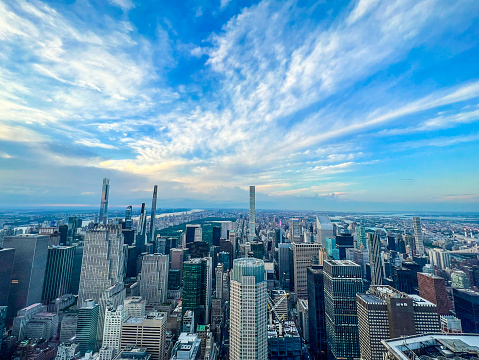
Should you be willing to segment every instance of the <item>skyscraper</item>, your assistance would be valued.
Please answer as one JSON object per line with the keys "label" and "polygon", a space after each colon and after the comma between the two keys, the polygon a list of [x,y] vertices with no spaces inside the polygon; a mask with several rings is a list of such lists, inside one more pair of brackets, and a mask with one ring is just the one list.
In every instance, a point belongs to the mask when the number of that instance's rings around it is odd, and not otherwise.
{"label": "skyscraper", "polygon": [[75,247],[71,246],[49,246],[48,252],[45,277],[43,289],[42,301],[44,304],[48,304],[53,300],[65,294],[69,293],[75,252]]}
{"label": "skyscraper", "polygon": [[153,254],[149,254],[142,257],[142,264],[140,276],[140,295],[143,299],[147,300],[148,304],[156,304],[158,305],[166,301],[167,297],[168,274],[169,264],[169,255]]}
{"label": "skyscraper", "polygon": [[243,258],[234,260],[231,280],[230,307],[230,360],[266,360],[268,351],[267,342],[267,283],[265,279],[264,261],[253,258]]}
{"label": "skyscraper", "polygon": [[382,264],[381,263],[381,254],[380,249],[381,245],[378,234],[368,233],[369,258],[371,269],[371,285],[381,285],[384,277]]}
{"label": "skyscraper", "polygon": [[300,219],[296,218],[292,218],[289,222],[290,232],[291,236],[290,238],[292,243],[297,243],[301,242],[301,228]]}
{"label": "skyscraper", "polygon": [[112,355],[115,356],[119,352],[120,348],[121,329],[123,323],[126,319],[126,313],[124,309],[123,305],[119,305],[116,309],[112,306],[107,307],[105,316],[103,336],[102,347],[108,347],[112,349]]}
{"label": "skyscraper", "polygon": [[91,299],[100,304],[100,311],[98,325],[98,340],[102,340],[103,324],[107,303],[111,302],[114,307],[123,302],[125,294],[123,285],[124,265],[123,236],[121,226],[111,225],[105,227],[87,231],[84,241],[84,247],[80,280],[78,301],[81,305],[86,299]]}
{"label": "skyscraper", "polygon": [[155,233],[154,235],[155,229],[155,224],[157,205],[157,185],[154,185],[151,213],[150,220],[150,226],[148,239],[151,244],[155,239]]}
{"label": "skyscraper", "polygon": [[132,206],[130,205],[126,207],[125,216],[125,229],[132,229],[133,222],[132,217]]}
{"label": "skyscraper", "polygon": [[321,244],[324,248],[326,245],[326,238],[333,238],[334,236],[333,230],[333,226],[328,216],[321,215],[316,217],[317,238],[317,242]]}
{"label": "skyscraper", "polygon": [[109,184],[109,179],[104,177],[103,181],[102,190],[101,201],[100,214],[99,223],[103,225],[107,225],[108,221],[108,207],[109,189],[110,185]]}
{"label": "skyscraper", "polygon": [[468,289],[459,289],[453,288],[454,307],[455,311],[457,317],[461,320],[463,332],[466,333],[479,333],[479,293]]}
{"label": "skyscraper", "polygon": [[41,302],[48,252],[49,236],[45,235],[29,235],[5,236],[3,246],[6,248],[15,248],[15,254],[9,295],[7,319],[13,319],[16,315],[17,311],[32,304]]}
{"label": "skyscraper", "polygon": [[76,340],[80,346],[80,352],[83,356],[88,350],[95,352],[97,348],[96,346],[97,340],[97,329],[99,314],[100,309],[98,304],[96,304],[94,300],[90,299],[84,301],[82,307],[79,309],[76,336]]}
{"label": "skyscraper", "polygon": [[192,310],[195,316],[195,320],[200,324],[207,324],[209,321],[209,311],[211,301],[212,283],[212,263],[211,258],[196,258],[189,261],[184,262],[183,267],[183,296],[182,300],[183,310],[183,314],[188,310]]}
{"label": "skyscraper", "polygon": [[421,256],[424,255],[424,247],[422,231],[420,219],[420,217],[413,217],[413,225],[415,242],[417,255]]}
{"label": "skyscraper", "polygon": [[429,274],[423,273],[418,273],[417,278],[418,276],[419,292],[420,296],[436,305],[439,315],[449,315],[449,311],[452,310],[452,305],[450,300],[447,295],[445,282],[444,278],[437,276]]}
{"label": "skyscraper", "polygon": [[307,290],[307,268],[311,266],[314,260],[319,260],[319,253],[321,245],[317,243],[293,243],[293,254],[294,276],[294,289],[296,294],[299,298],[306,299],[308,295]]}
{"label": "skyscraper", "polygon": [[10,289],[14,264],[15,249],[11,248],[0,248],[0,306],[8,306],[8,300]]}
{"label": "skyscraper", "polygon": [[250,204],[249,215],[249,241],[253,241],[256,236],[255,232],[256,232],[255,226],[256,228],[255,211],[255,186],[250,186],[249,190],[250,190],[249,200]]}
{"label": "skyscraper", "polygon": [[359,337],[357,323],[356,300],[356,294],[362,292],[363,286],[361,266],[349,260],[325,260],[323,269],[324,277],[324,288],[327,343],[332,356],[336,359],[342,359],[351,360],[359,357],[360,353],[359,348]]}
{"label": "skyscraper", "polygon": [[324,286],[323,266],[318,265],[314,265],[307,269],[308,293],[309,319],[310,348],[312,357],[317,360],[322,360],[326,359],[327,353],[327,339],[326,334],[325,311]]}

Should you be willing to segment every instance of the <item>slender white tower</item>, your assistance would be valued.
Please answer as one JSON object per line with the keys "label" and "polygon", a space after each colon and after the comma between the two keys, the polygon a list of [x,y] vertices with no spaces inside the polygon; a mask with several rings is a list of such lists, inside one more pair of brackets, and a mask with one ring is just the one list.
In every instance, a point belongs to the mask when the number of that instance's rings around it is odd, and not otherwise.
{"label": "slender white tower", "polygon": [[417,254],[421,256],[424,255],[424,247],[422,231],[420,219],[420,217],[413,217],[413,225],[415,240],[416,250]]}
{"label": "slender white tower", "polygon": [[152,204],[150,220],[149,238],[149,242],[151,243],[155,240],[154,236],[155,226],[155,222],[157,206],[157,185],[155,185],[154,188],[153,193]]}
{"label": "slender white tower", "polygon": [[102,192],[101,199],[100,216],[99,223],[105,225],[108,223],[108,207],[109,187],[109,181],[108,177],[103,179]]}
{"label": "slender white tower", "polygon": [[249,240],[250,242],[254,240],[255,236],[255,186],[250,186],[250,195],[249,200],[250,200],[249,221]]}

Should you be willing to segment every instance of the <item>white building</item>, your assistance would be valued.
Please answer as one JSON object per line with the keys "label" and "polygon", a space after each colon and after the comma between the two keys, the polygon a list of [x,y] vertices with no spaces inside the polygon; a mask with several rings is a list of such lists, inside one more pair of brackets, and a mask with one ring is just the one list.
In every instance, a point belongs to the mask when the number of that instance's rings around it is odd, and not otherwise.
{"label": "white building", "polygon": [[108,307],[106,310],[105,317],[103,335],[103,339],[102,346],[111,349],[111,356],[109,360],[119,352],[120,348],[120,340],[122,323],[126,320],[126,313],[124,309],[123,305],[119,305],[116,309],[112,307]]}
{"label": "white building", "polygon": [[415,241],[416,249],[416,253],[421,256],[424,255],[424,247],[422,231],[420,219],[420,217],[413,217],[413,225]]}
{"label": "white building", "polygon": [[308,244],[304,243],[293,243],[293,255],[294,277],[294,288],[296,295],[300,298],[307,298],[307,268],[313,264],[313,260],[319,261],[320,255],[320,251],[321,245],[317,243],[312,243]]}
{"label": "white building", "polygon": [[140,296],[150,304],[161,304],[167,300],[168,273],[169,265],[169,255],[153,254],[143,255],[142,262],[141,273],[139,277],[140,279]]}
{"label": "white building", "polygon": [[146,312],[146,301],[140,296],[129,296],[131,297],[127,297],[124,301],[124,307],[126,314],[127,319],[129,316],[135,317],[141,317],[145,316]]}
{"label": "white building", "polygon": [[266,360],[268,351],[267,338],[267,286],[263,261],[255,258],[243,258],[234,260],[231,280],[230,295],[230,360]]}

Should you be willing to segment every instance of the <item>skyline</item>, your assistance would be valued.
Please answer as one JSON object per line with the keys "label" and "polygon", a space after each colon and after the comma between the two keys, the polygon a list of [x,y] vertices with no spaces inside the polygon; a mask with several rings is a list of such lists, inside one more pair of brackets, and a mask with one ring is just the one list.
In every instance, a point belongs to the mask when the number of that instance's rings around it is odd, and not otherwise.
{"label": "skyline", "polygon": [[191,1],[179,3],[112,0],[103,2],[21,1],[11,4],[0,0],[0,40],[3,50],[0,56],[0,206],[60,206],[77,205],[100,206],[102,178],[111,179],[110,207],[150,203],[153,185],[158,184],[158,208],[248,208],[248,187],[255,184],[258,209],[295,209],[334,211],[477,211],[479,200],[477,156],[479,152],[479,57],[477,21],[479,3],[469,0],[446,3],[432,0],[379,2],[375,0],[311,4],[305,1]]}

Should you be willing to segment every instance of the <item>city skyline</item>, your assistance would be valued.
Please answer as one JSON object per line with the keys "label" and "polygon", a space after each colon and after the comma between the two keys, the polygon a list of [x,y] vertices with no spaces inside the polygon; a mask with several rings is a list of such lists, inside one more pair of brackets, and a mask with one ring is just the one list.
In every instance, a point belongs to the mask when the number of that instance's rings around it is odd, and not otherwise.
{"label": "city skyline", "polygon": [[387,2],[361,0],[339,3],[311,3],[303,1],[197,1],[185,3],[122,0],[61,2],[56,1],[10,2],[0,1],[0,41],[3,48],[0,67],[0,206],[96,205],[101,198],[101,178],[111,179],[109,208],[150,202],[153,185],[158,185],[158,203],[163,207],[218,208],[247,208],[248,187],[255,184],[257,209],[298,209],[338,211],[474,211],[479,204],[477,155],[479,151],[479,70],[475,60],[479,56],[477,31],[474,26],[479,10],[479,3],[469,0],[453,2],[398,0]]}

